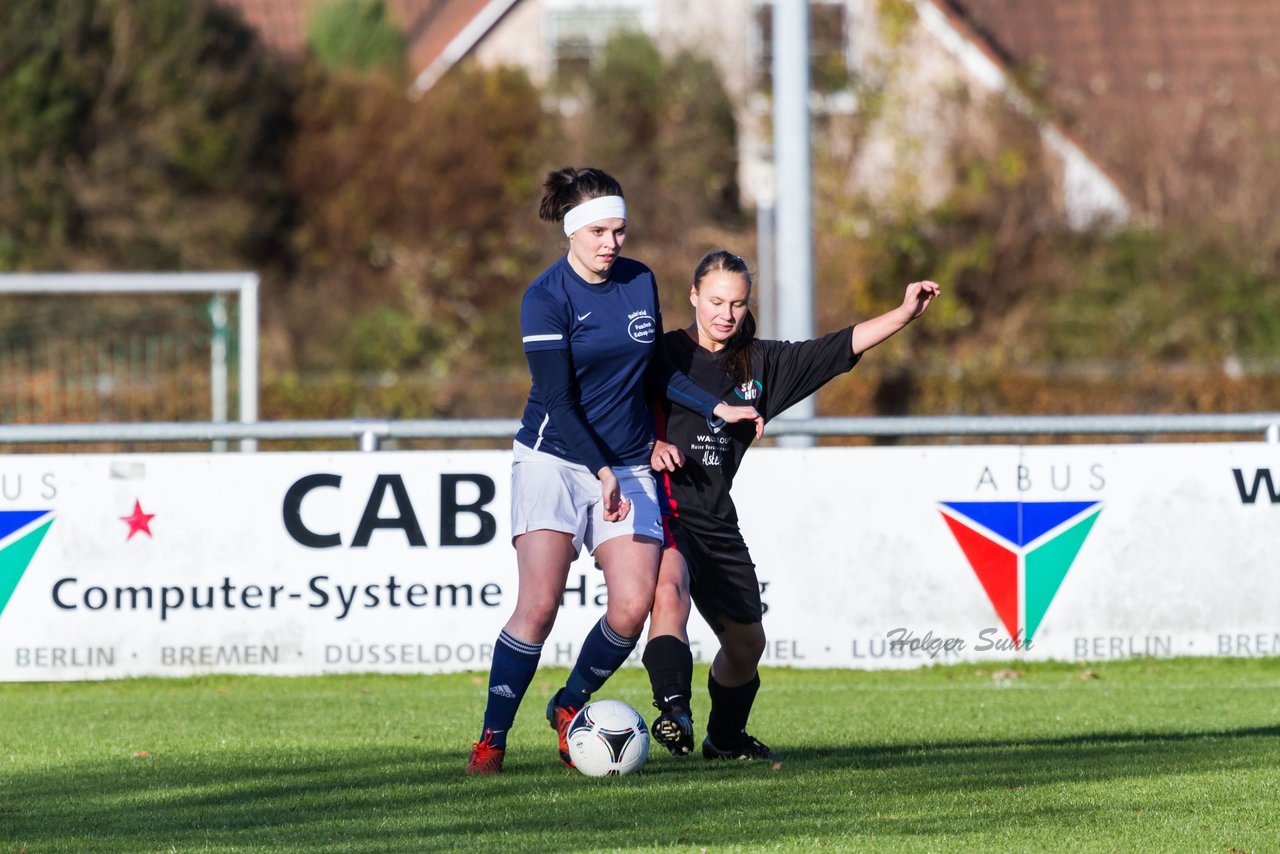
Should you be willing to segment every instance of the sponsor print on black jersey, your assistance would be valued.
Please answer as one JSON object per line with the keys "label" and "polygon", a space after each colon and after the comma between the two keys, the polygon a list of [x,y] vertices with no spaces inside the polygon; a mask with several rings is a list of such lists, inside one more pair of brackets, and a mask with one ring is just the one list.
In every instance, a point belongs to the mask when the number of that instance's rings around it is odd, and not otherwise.
{"label": "sponsor print on black jersey", "polygon": [[724,453],[730,448],[732,441],[731,437],[723,431],[727,423],[722,419],[714,416],[705,420],[708,433],[697,436],[695,441],[689,445],[689,450],[701,455],[701,462],[704,467],[713,468],[718,468],[722,465]]}
{"label": "sponsor print on black jersey", "polygon": [[752,379],[739,385],[735,389],[735,394],[741,399],[745,401],[752,401],[758,399],[762,392],[762,385],[760,381]]}

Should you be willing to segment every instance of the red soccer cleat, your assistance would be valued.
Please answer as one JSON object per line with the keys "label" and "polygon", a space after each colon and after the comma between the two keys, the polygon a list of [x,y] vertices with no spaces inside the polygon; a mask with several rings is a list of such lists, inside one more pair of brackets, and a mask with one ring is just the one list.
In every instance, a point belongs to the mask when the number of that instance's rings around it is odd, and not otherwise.
{"label": "red soccer cleat", "polygon": [[505,750],[493,746],[493,731],[486,728],[480,741],[473,744],[469,760],[464,773],[470,775],[491,775],[501,773]]}
{"label": "red soccer cleat", "polygon": [[570,724],[579,710],[572,707],[563,707],[556,704],[556,697],[553,696],[547,706],[547,719],[551,727],[557,731],[559,743],[559,755],[565,766],[572,768],[574,766],[569,754],[566,736]]}

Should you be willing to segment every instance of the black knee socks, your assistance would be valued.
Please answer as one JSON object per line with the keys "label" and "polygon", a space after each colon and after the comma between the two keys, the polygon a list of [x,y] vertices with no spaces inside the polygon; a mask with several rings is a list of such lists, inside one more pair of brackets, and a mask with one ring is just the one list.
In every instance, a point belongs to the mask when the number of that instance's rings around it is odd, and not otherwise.
{"label": "black knee socks", "polygon": [[666,635],[654,639],[647,644],[643,654],[642,660],[650,679],[655,705],[664,712],[676,706],[685,710],[690,709],[693,662],[691,649],[687,643],[674,636]]}
{"label": "black knee socks", "polygon": [[715,746],[722,749],[731,748],[745,742],[745,729],[760,683],[759,672],[749,682],[735,687],[727,687],[720,684],[709,674],[708,679],[708,691],[712,700],[707,722],[707,735]]}

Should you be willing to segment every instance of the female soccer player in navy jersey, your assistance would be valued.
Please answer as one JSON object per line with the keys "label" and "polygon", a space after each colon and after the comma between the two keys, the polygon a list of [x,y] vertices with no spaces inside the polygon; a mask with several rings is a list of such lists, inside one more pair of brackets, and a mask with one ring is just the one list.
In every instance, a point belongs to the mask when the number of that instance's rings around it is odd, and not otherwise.
{"label": "female soccer player in navy jersey", "polygon": [[515,609],[495,643],[482,735],[472,749],[466,772],[474,775],[500,772],[509,728],[536,669],[544,639],[550,634],[566,584],[570,564],[584,543],[603,570],[609,598],[605,614],[587,636],[567,684],[550,699],[546,717],[559,736],[560,757],[570,765],[564,734],[572,717],[634,649],[654,600],[663,532],[650,456],[654,436],[652,416],[645,399],[645,387],[664,389],[667,400],[696,410],[699,419],[718,418],[730,423],[753,422],[752,433],[764,425],[753,406],[728,404],[699,388],[662,358],[662,329],[655,280],[647,266],[619,255],[626,236],[626,209],[620,185],[602,170],[565,168],[547,176],[539,217],[563,224],[569,251],[535,280],[524,294],[520,319],[533,384],[515,442],[512,476],[512,533],[520,580]]}
{"label": "female soccer player in navy jersey", "polygon": [[[746,725],[760,682],[757,667],[765,648],[760,591],[754,565],[742,535],[730,490],[741,459],[759,433],[738,425],[719,427],[692,412],[664,405],[665,420],[651,462],[660,473],[670,501],[669,523],[676,547],[665,549],[644,657],[659,714],[652,727],[653,737],[677,756],[691,753],[694,745],[690,702],[693,665],[686,630],[691,598],[717,636],[720,646],[711,664],[708,685],[711,703],[702,750],[705,758],[770,759],[770,749],[746,733]],[[796,343],[756,339],[754,319],[747,307],[751,288],[750,270],[740,257],[724,250],[706,254],[696,268],[690,296],[695,315],[691,327],[666,333],[666,352],[674,367],[720,399],[753,404],[766,422],[855,365],[865,351],[889,338],[922,314],[941,289],[929,281],[908,284],[902,304],[887,313],[817,339]]]}

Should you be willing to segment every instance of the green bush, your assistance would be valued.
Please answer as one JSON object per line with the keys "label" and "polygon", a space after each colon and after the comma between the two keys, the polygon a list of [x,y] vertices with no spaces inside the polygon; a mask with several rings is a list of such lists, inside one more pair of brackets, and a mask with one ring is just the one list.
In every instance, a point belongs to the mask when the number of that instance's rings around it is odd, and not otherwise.
{"label": "green bush", "polygon": [[307,22],[306,43],[312,55],[328,70],[354,69],[358,71],[382,70],[402,74],[405,67],[406,46],[402,32],[387,16],[383,0],[329,0],[314,8]]}
{"label": "green bush", "polygon": [[646,262],[657,274],[670,329],[682,325],[688,316],[686,296],[695,262],[709,249],[725,247],[751,256],[755,238],[739,201],[737,127],[733,104],[712,61],[686,50],[665,58],[643,32],[619,32],[609,39],[590,77],[585,112],[571,126],[583,152],[581,162],[603,168],[621,182],[627,195],[630,222],[627,254]]}
{"label": "green bush", "polygon": [[[409,100],[400,84],[381,76],[330,75],[312,66],[295,105],[296,134],[287,178],[300,212],[289,239],[295,271],[277,302],[295,365],[301,369],[424,367],[444,375],[461,368],[479,371],[523,362],[517,333],[519,299],[525,285],[555,254],[555,241],[536,217],[541,172],[547,167],[556,136],[555,126],[542,110],[537,91],[520,71],[456,68],[419,100]],[[379,328],[401,343],[373,346]]]}
{"label": "green bush", "polygon": [[219,6],[200,0],[11,0],[0,7],[0,269],[200,269],[260,266],[288,208],[280,193],[279,163],[288,105],[288,82],[259,47],[252,32]]}

